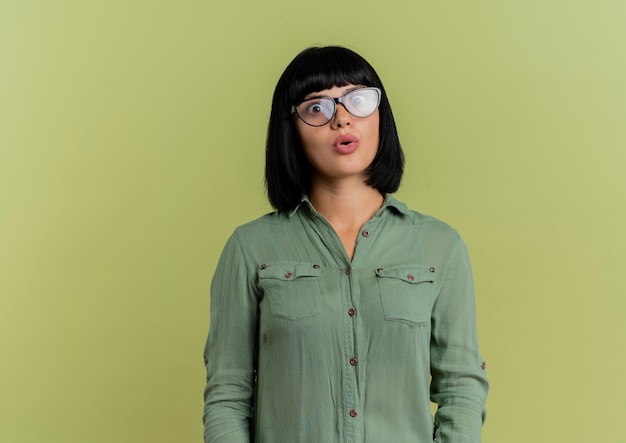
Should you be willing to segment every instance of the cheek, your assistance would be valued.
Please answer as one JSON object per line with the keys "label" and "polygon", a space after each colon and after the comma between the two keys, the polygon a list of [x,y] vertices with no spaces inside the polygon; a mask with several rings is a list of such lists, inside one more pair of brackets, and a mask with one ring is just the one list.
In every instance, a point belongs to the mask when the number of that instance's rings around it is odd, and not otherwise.
{"label": "cheek", "polygon": [[295,120],[295,127],[296,133],[299,139],[302,146],[311,145],[312,137],[309,130],[310,127],[298,120]]}
{"label": "cheek", "polygon": [[296,132],[298,136],[304,153],[307,159],[311,160],[311,155],[309,154],[319,151],[317,148],[321,141],[320,137],[316,135],[315,130],[319,128],[314,128],[300,122],[296,122]]}
{"label": "cheek", "polygon": [[377,112],[374,119],[373,117],[370,126],[369,124],[367,129],[368,133],[368,137],[372,140],[375,145],[377,150],[380,143],[380,135],[379,120],[379,116]]}
{"label": "cheek", "polygon": [[311,138],[307,136],[306,131],[297,130],[297,132],[300,142],[301,149],[304,156],[309,163],[315,164],[314,153],[318,151],[315,147],[313,142]]}

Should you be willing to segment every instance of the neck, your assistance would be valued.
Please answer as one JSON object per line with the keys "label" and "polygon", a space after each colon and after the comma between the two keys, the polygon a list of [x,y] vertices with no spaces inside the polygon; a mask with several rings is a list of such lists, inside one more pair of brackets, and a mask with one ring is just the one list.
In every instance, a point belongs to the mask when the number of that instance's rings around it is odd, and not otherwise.
{"label": "neck", "polygon": [[360,181],[346,182],[340,184],[314,183],[308,198],[317,211],[322,214],[337,231],[360,229],[376,212],[382,206],[384,198],[376,189]]}

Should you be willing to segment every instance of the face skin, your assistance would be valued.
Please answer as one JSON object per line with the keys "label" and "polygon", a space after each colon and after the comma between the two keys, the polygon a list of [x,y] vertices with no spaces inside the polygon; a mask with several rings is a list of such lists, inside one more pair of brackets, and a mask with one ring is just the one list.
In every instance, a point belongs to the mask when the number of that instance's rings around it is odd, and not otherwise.
{"label": "face skin", "polygon": [[[329,184],[340,180],[350,179],[364,183],[367,178],[365,171],[372,162],[377,152],[379,144],[379,109],[369,116],[364,118],[355,117],[348,112],[342,104],[337,104],[336,112],[332,120],[324,126],[318,127],[309,126],[294,114],[296,128],[302,144],[305,156],[313,167],[313,185],[324,182]],[[308,94],[305,98],[320,96],[327,96],[337,98],[342,96],[349,92],[363,86],[346,85]],[[358,140],[352,145],[343,145],[338,142],[354,140]]]}

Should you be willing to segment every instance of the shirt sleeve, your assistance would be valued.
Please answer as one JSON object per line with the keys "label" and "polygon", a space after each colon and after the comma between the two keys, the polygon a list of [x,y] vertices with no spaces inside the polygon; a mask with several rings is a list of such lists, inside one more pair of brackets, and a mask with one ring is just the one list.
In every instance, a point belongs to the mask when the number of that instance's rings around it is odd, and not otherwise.
{"label": "shirt sleeve", "polygon": [[257,312],[257,298],[255,290],[255,283],[256,268],[247,265],[235,232],[228,241],[219,260],[211,285],[210,326],[204,353],[207,375],[207,379],[204,394],[204,443],[250,443],[250,425],[253,414],[254,360],[256,336]]}
{"label": "shirt sleeve", "polygon": [[479,352],[476,327],[475,301],[473,280],[470,262],[465,244],[459,239],[451,254],[441,290],[433,308],[431,340],[431,401],[439,405],[434,420],[434,435],[436,443],[477,443],[481,441],[481,430],[486,416],[485,405],[488,389],[488,384],[485,373],[485,364]]}

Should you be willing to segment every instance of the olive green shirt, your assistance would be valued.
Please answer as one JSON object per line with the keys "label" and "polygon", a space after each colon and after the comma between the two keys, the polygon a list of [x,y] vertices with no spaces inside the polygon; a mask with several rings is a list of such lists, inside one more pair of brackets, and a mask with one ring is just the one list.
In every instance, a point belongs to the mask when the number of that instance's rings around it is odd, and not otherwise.
{"label": "olive green shirt", "polygon": [[[488,385],[477,341],[473,282],[467,250],[459,235],[445,223],[413,211],[387,194],[383,207],[361,228],[352,262],[331,225],[305,199],[291,213],[273,212],[236,229],[224,248],[211,285],[211,320],[205,355],[207,374],[204,415],[205,443],[295,443],[409,443],[473,443],[480,442]],[[439,406],[433,421],[430,411],[430,400]]]}

